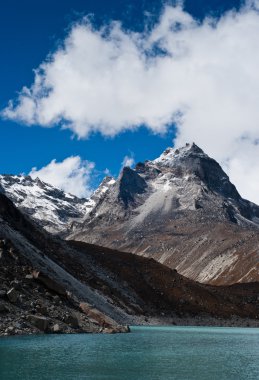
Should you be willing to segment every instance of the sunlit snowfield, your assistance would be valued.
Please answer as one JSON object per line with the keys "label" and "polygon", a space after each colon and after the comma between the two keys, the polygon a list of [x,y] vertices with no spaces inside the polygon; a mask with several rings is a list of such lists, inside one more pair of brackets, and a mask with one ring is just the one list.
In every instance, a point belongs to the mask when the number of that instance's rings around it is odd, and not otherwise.
{"label": "sunlit snowfield", "polygon": [[29,379],[50,380],[82,379],[155,380],[181,379],[188,380],[204,380],[259,379],[259,329],[239,328],[172,327],[132,327],[132,334],[102,335],[87,334],[83,335],[51,335],[23,337],[0,338],[0,380],[20,379],[25,380]]}

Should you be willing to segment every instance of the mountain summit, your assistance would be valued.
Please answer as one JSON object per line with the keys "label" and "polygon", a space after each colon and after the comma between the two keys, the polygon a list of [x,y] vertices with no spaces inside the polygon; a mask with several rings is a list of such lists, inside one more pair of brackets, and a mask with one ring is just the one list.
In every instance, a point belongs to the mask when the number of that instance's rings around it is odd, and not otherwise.
{"label": "mountain summit", "polygon": [[[95,218],[100,219],[105,222],[107,216],[108,221],[116,223],[119,219],[130,221],[130,230],[142,223],[146,227],[152,223],[162,223],[165,219],[177,219],[185,214],[192,215],[194,210],[196,216],[207,217],[221,221],[229,221],[238,225],[258,225],[259,207],[252,203],[241,198],[238,192],[218,163],[203,152],[198,146],[193,143],[178,149],[168,148],[155,160],[137,164],[135,168],[124,167],[117,180],[112,182],[111,186],[100,200],[95,205],[84,222],[84,226],[91,225]],[[211,215],[206,215],[209,209]]]}
{"label": "mountain summit", "polygon": [[[151,257],[171,267],[175,268],[183,274],[196,280],[205,282],[228,283],[239,281],[241,277],[247,281],[253,279],[253,271],[250,266],[247,274],[244,269],[241,276],[234,264],[239,261],[243,251],[242,247],[245,243],[246,255],[252,254],[254,248],[253,241],[258,245],[259,207],[241,197],[236,189],[218,163],[203,152],[198,146],[193,143],[178,149],[168,148],[155,160],[137,164],[134,169],[127,167],[123,168],[118,178],[109,188],[102,198],[93,208],[82,223],[70,234],[69,238],[98,244]],[[225,270],[230,271],[227,278],[223,274]]]}

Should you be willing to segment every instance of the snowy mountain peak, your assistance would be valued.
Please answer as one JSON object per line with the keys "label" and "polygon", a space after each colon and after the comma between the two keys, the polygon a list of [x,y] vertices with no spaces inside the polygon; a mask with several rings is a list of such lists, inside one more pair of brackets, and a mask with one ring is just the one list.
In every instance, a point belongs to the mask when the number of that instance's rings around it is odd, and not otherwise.
{"label": "snowy mountain peak", "polygon": [[[138,163],[134,169],[125,167],[116,181],[105,194],[101,201],[97,203],[82,224],[76,225],[67,238],[105,246],[116,249],[128,251],[153,258],[195,279],[207,281],[213,279],[224,273],[223,278],[228,277],[228,272],[223,271],[237,259],[236,253],[243,241],[243,232],[247,233],[248,239],[258,233],[259,223],[259,207],[241,198],[235,187],[230,181],[227,175],[218,163],[203,152],[198,146],[193,143],[177,149],[171,148],[166,149],[158,159]],[[251,248],[247,248],[253,256],[258,243]],[[220,247],[229,247],[228,256]],[[246,273],[252,272],[249,268]]]}
{"label": "snowy mountain peak", "polygon": [[[103,187],[107,188],[103,182],[95,193],[102,194],[102,202],[109,204],[122,201],[123,207],[130,208],[142,203],[145,198],[149,199],[149,204],[145,212],[152,213],[153,208],[160,208],[163,210],[170,210],[173,204],[175,210],[195,209],[200,206],[203,200],[209,198],[205,193],[211,193],[210,200],[212,200],[214,194],[229,202],[229,200],[240,202],[242,199],[234,185],[230,182],[229,178],[218,163],[203,152],[203,150],[194,143],[191,144],[187,143],[184,147],[178,148],[169,147],[156,159],[152,161],[139,162],[134,169],[124,166],[116,182],[113,178],[113,187],[103,192]],[[99,204],[98,199],[92,198],[96,200],[96,205],[92,211],[99,213]]]}
{"label": "snowy mountain peak", "polygon": [[72,221],[82,218],[92,209],[95,204],[94,200],[86,199],[81,199],[71,194],[69,194],[42,181],[39,178],[33,179],[29,176],[17,175],[0,175],[0,191],[13,201],[16,206],[24,212],[29,215],[38,223],[51,233],[58,233],[68,228]]}
{"label": "snowy mountain peak", "polygon": [[152,162],[156,164],[166,166],[170,166],[176,162],[185,158],[190,157],[208,157],[203,151],[202,149],[198,147],[195,143],[190,144],[186,143],[187,144],[183,147],[179,148],[175,148],[169,147],[156,159],[150,162]]}
{"label": "snowy mountain peak", "polygon": [[105,177],[101,184],[93,194],[90,199],[84,198],[79,198],[73,194],[67,193],[49,184],[44,182],[38,178],[33,179],[29,176],[19,175],[0,175],[0,192],[5,194],[18,208],[51,233],[65,233],[73,224],[82,222],[95,206],[103,197],[109,188],[115,183],[115,179],[111,177]]}
{"label": "snowy mountain peak", "polygon": [[155,168],[162,173],[167,174],[170,172],[174,181],[178,178],[189,182],[191,181],[202,183],[209,190],[221,194],[227,198],[231,198],[237,200],[241,198],[235,187],[230,181],[227,175],[216,161],[203,152],[204,151],[194,143],[190,144],[187,143],[183,148],[168,148],[156,159],[152,161],[147,161],[145,164],[146,168],[145,170],[147,173],[147,168]]}
{"label": "snowy mountain peak", "polygon": [[[220,221],[229,221],[239,224],[255,224],[259,215],[259,208],[249,202],[242,199],[235,187],[230,181],[227,175],[218,163],[203,152],[196,144],[192,143],[180,148],[167,148],[158,159],[138,163],[134,169],[127,167],[123,168],[117,180],[96,204],[79,229],[93,232],[89,226],[93,226],[94,234],[99,229],[104,232],[106,223],[108,229],[114,225],[118,228],[118,223],[125,224],[125,230],[144,229],[162,221],[171,221],[175,218],[179,218],[184,213],[192,213],[194,218],[199,217],[203,212],[206,217],[211,214],[210,218]],[[98,226],[101,218],[102,224]],[[98,239],[101,237],[97,233]]]}

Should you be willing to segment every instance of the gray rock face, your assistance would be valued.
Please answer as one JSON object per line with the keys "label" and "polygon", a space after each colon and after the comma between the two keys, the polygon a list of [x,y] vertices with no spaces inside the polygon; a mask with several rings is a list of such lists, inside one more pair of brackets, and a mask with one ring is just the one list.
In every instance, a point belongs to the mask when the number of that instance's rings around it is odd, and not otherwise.
{"label": "gray rock face", "polygon": [[106,176],[101,183],[94,193],[90,196],[92,197],[90,198],[94,205],[99,202],[104,198],[105,194],[111,185],[113,185],[115,182],[114,178],[110,176]]}
{"label": "gray rock face", "polygon": [[128,167],[124,167],[118,181],[118,199],[122,201],[126,208],[127,207],[128,207],[130,203],[134,203],[135,199],[135,198],[138,194],[142,194],[144,193],[146,188],[147,188],[147,184],[145,180],[135,171]]}
{"label": "gray rock face", "polygon": [[[247,249],[252,255],[253,249],[258,243],[257,235],[259,226],[259,207],[249,201],[242,199],[238,192],[218,163],[207,155],[198,147],[194,144],[186,144],[184,148],[177,149],[169,148],[157,159],[137,164],[134,170],[125,167],[116,182],[112,184],[100,202],[97,202],[83,223],[77,225],[68,238],[106,246],[154,258],[162,263],[177,269],[180,273],[199,281],[208,282],[218,281],[255,280],[253,268],[257,265],[255,259],[251,259],[251,264],[243,274],[234,264]],[[242,234],[248,236],[243,240],[249,243],[249,247],[238,243]],[[223,274],[228,267],[231,273],[228,279],[222,280]],[[248,237],[253,236],[253,245]],[[223,253],[225,260],[220,257]]]}
{"label": "gray rock face", "polygon": [[158,159],[137,164],[134,170],[127,167],[123,169],[118,179],[103,196],[102,200],[96,203],[83,224],[78,224],[78,234],[83,234],[85,229],[91,231],[91,226],[95,225],[95,220],[102,220],[101,230],[105,227],[106,222],[115,223],[118,219],[129,222],[129,230],[143,224],[146,228],[148,222],[155,223],[159,217],[160,223],[165,218],[178,218],[185,213],[202,209],[210,210],[210,219],[233,222],[239,225],[258,225],[259,207],[248,201],[242,199],[238,192],[218,163],[209,157],[198,147],[194,144],[187,144],[185,148],[177,149],[168,148]]}

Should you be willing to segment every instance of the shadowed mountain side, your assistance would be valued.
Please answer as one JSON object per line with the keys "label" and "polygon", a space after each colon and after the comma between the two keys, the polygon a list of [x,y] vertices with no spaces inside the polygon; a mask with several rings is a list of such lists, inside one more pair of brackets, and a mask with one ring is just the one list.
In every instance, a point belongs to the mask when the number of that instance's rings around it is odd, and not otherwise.
{"label": "shadowed mountain side", "polygon": [[[109,331],[124,331],[120,324],[174,323],[179,324],[211,324],[258,325],[257,317],[259,313],[257,295],[259,288],[258,284],[245,285],[241,288],[215,287],[199,284],[180,275],[175,271],[151,259],[87,244],[78,242],[65,242],[48,234],[40,229],[13,206],[12,202],[0,194],[0,236],[5,247],[1,251],[1,276],[3,280],[1,290],[3,298],[0,302],[6,310],[9,320],[0,314],[1,326],[8,320],[20,324],[21,315],[26,317],[27,323],[35,322],[35,317],[42,318],[44,312],[52,330],[57,323],[67,332],[71,332],[65,323],[68,312],[76,312],[81,331],[98,331],[103,328]],[[7,294],[14,287],[18,298],[12,302]],[[89,327],[93,322],[95,327]]]}
{"label": "shadowed mountain side", "polygon": [[[149,259],[125,252],[120,252],[110,249],[80,242],[71,241],[69,244],[75,249],[84,253],[87,258],[92,258],[94,267],[102,270],[106,270],[109,274],[105,281],[106,283],[103,288],[107,293],[124,300],[126,305],[130,301],[125,299],[133,292],[139,301],[138,304],[147,315],[156,315],[157,311],[169,316],[175,314],[183,316],[187,314],[194,316],[202,315],[203,313],[223,318],[228,318],[231,314],[242,316],[259,316],[259,300],[257,296],[259,289],[259,283],[239,284],[231,286],[212,286],[198,283],[178,274],[176,270],[173,270],[164,265],[158,263],[153,259]],[[116,285],[120,283],[123,285],[124,290]],[[98,284],[94,285],[98,287],[104,285]]]}

